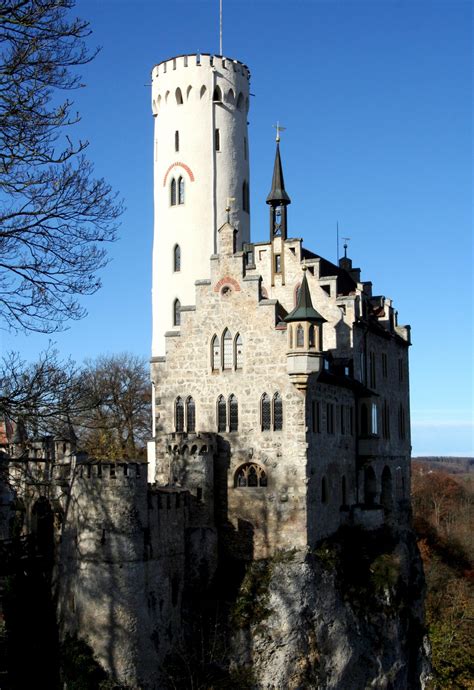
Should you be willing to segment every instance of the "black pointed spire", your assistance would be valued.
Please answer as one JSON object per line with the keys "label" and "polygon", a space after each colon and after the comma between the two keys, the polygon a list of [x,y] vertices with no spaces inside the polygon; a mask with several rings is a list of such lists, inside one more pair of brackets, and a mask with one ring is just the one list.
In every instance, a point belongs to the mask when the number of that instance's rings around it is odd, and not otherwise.
{"label": "black pointed spire", "polygon": [[292,202],[285,189],[283,173],[278,140],[277,142],[271,190],[266,199],[266,203],[279,206],[280,205],[287,205]]}
{"label": "black pointed spire", "polygon": [[287,206],[291,203],[291,199],[286,192],[285,187],[279,148],[279,136],[277,136],[277,141],[272,183],[272,187],[265,202],[270,205],[270,241],[277,237],[281,237],[285,241],[287,237]]}
{"label": "black pointed spire", "polygon": [[297,304],[294,310],[287,315],[284,321],[288,323],[298,321],[308,321],[314,323],[323,323],[326,321],[313,307],[309,288],[306,276],[306,268],[305,266],[303,278],[298,294]]}

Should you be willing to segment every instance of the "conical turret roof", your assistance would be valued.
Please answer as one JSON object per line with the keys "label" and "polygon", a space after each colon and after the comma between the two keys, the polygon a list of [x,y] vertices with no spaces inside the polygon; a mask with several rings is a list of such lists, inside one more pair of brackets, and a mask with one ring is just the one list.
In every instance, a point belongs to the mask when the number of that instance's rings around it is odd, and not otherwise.
{"label": "conical turret roof", "polygon": [[287,315],[284,321],[288,323],[298,321],[309,321],[313,323],[324,323],[326,321],[313,307],[305,271],[298,296],[297,304],[294,310]]}
{"label": "conical turret roof", "polygon": [[277,141],[272,183],[272,187],[267,197],[266,202],[268,204],[287,205],[291,203],[291,199],[286,192],[285,187],[279,148],[279,144]]}

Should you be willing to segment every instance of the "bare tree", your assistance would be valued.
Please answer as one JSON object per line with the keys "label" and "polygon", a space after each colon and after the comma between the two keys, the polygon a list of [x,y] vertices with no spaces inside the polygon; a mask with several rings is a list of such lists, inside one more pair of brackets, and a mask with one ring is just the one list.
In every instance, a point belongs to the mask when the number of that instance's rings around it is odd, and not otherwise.
{"label": "bare tree", "polygon": [[40,355],[37,361],[29,365],[15,353],[6,354],[0,362],[0,416],[2,420],[22,425],[34,436],[39,436],[56,433],[69,420],[83,412],[83,396],[80,372],[72,360],[61,360],[55,350],[51,347]]}
{"label": "bare tree", "polygon": [[81,448],[94,457],[105,459],[136,459],[144,456],[147,440],[151,433],[151,396],[148,367],[145,360],[129,353],[123,353],[118,355],[102,356],[96,360],[87,362],[81,380],[82,397],[81,404],[84,412],[76,419]]}
{"label": "bare tree", "polygon": [[83,86],[72,68],[86,64],[95,57],[97,50],[89,52],[84,41],[91,34],[88,23],[68,16],[76,0],[2,0],[0,8],[0,317],[8,327],[48,332],[59,330],[68,319],[79,319],[86,313],[77,296],[92,294],[101,286],[95,272],[107,263],[106,253],[101,243],[115,240],[116,222],[122,211],[121,204],[103,179],[93,179],[93,165],[82,155],[88,145],[87,141],[72,142],[68,134],[69,128],[80,120],[69,99],[58,103],[58,91],[70,91]]}

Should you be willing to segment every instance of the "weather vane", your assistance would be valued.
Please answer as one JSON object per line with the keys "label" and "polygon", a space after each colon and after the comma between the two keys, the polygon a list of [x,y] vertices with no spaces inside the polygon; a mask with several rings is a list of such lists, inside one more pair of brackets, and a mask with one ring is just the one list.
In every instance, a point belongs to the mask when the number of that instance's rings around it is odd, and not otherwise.
{"label": "weather vane", "polygon": [[280,132],[286,130],[286,127],[281,126],[279,122],[278,120],[276,125],[273,125],[274,128],[276,128],[276,141],[277,143],[280,142]]}

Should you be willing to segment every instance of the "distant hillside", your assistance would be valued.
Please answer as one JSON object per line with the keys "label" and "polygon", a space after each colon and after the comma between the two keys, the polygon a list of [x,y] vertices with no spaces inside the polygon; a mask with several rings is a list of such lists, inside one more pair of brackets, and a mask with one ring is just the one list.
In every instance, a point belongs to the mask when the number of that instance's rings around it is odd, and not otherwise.
{"label": "distant hillside", "polygon": [[443,470],[451,474],[467,473],[474,472],[474,458],[472,457],[435,456],[421,456],[417,457],[413,457],[412,460],[429,466],[437,470]]}

